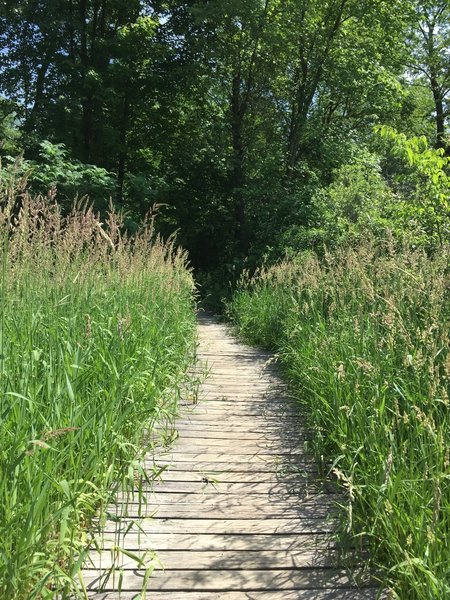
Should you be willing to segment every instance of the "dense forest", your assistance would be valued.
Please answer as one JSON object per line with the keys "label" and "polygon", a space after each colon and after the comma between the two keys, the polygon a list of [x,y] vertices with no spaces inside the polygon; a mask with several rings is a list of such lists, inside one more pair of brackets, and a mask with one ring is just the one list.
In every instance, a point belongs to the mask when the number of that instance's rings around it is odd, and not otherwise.
{"label": "dense forest", "polygon": [[[44,194],[54,185],[59,203],[71,203],[74,196],[87,194],[100,211],[112,203],[126,211],[128,228],[131,232],[149,211],[159,212],[158,225],[165,237],[178,230],[178,242],[189,251],[193,266],[218,282],[230,278],[244,266],[253,267],[263,257],[276,258],[290,251],[328,246],[367,235],[383,235],[388,228],[400,241],[435,248],[448,236],[447,170],[450,73],[450,7],[446,0],[376,0],[370,3],[353,0],[227,0],[215,1],[77,0],[6,0],[1,4],[0,107],[2,178],[13,170],[27,171],[33,189]],[[25,158],[13,167],[18,156]]]}

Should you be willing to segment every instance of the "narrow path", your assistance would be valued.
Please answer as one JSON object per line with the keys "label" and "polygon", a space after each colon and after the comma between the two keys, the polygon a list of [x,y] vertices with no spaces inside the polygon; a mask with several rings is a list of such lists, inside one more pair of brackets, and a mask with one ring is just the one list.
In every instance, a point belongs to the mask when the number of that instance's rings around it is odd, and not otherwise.
{"label": "narrow path", "polygon": [[[315,475],[314,463],[304,454],[307,436],[295,407],[289,400],[268,354],[240,344],[229,335],[226,327],[207,317],[202,317],[199,325],[200,345],[199,350],[200,370],[206,361],[210,373],[202,387],[198,402],[187,400],[177,423],[179,436],[171,450],[157,456],[156,464],[167,469],[153,491],[149,488],[140,491],[139,496],[116,507],[121,523],[107,522],[101,543],[102,551],[92,551],[83,576],[89,597],[98,600],[138,599],[140,590],[147,589],[147,600],[314,600],[359,600],[377,597],[373,589],[355,590],[345,570],[338,566],[336,552],[329,538],[333,528],[335,495],[324,487]],[[104,580],[113,563],[118,566],[99,593],[99,582]],[[125,549],[127,554],[114,550],[115,544]],[[153,457],[148,457],[148,469],[154,466]]]}

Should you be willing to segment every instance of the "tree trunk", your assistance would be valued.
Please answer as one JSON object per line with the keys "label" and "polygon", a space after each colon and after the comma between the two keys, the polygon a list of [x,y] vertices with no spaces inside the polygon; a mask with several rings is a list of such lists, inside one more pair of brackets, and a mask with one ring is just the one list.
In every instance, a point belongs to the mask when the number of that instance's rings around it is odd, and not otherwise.
{"label": "tree trunk", "polygon": [[87,28],[88,8],[87,6],[88,0],[80,0],[79,5],[80,31],[80,54],[82,69],[82,77],[83,81],[82,88],[82,128],[83,158],[85,162],[91,162],[92,158],[92,145],[93,131],[92,104],[93,100],[92,93],[86,84],[86,76],[90,66],[88,47],[88,37]]}
{"label": "tree trunk", "polygon": [[37,72],[36,83],[33,107],[28,113],[24,126],[25,133],[29,134],[33,132],[36,127],[36,121],[44,95],[45,81],[46,76],[49,65],[49,62],[46,58],[42,63]]}
{"label": "tree trunk", "polygon": [[119,141],[120,147],[119,151],[118,164],[117,189],[119,203],[123,203],[124,197],[124,186],[127,163],[127,134],[129,121],[130,103],[128,87],[127,85],[124,92],[122,111],[120,126]]}
{"label": "tree trunk", "polygon": [[[290,124],[287,143],[286,160],[286,179],[290,180],[294,175],[296,166],[300,157],[302,142],[309,112],[322,79],[325,64],[329,57],[334,40],[342,25],[344,18],[344,12],[349,0],[341,0],[335,3],[331,3],[327,13],[324,18],[326,29],[323,37],[319,36],[319,32],[308,48],[301,36],[298,51],[298,65],[294,73],[294,95],[292,99]],[[320,53],[312,61],[314,47],[320,47]],[[301,17],[302,21],[306,18],[306,7]]]}
{"label": "tree trunk", "polygon": [[70,0],[69,5],[69,21],[68,25],[69,43],[69,58],[72,63],[75,63],[75,34],[74,19],[73,0]]}
{"label": "tree trunk", "polygon": [[241,98],[241,75],[238,73],[234,76],[232,85],[231,106],[232,144],[232,165],[230,183],[234,201],[235,219],[235,241],[239,250],[244,253],[247,248],[246,221],[245,199],[243,194],[244,164],[243,119],[243,114]]}
{"label": "tree trunk", "polygon": [[431,86],[434,100],[435,108],[436,138],[436,148],[441,148],[446,149],[445,132],[445,119],[444,100],[442,95],[441,90],[436,78],[432,76],[431,79]]}
{"label": "tree trunk", "polygon": [[429,79],[435,107],[436,141],[435,147],[438,149],[442,148],[446,150],[445,135],[445,122],[444,99],[444,94],[439,82],[439,74],[436,66],[439,50],[438,50],[435,36],[439,28],[437,23],[436,18],[428,18],[426,22],[427,29],[422,29],[422,34],[424,38],[427,52],[427,60],[429,71]]}

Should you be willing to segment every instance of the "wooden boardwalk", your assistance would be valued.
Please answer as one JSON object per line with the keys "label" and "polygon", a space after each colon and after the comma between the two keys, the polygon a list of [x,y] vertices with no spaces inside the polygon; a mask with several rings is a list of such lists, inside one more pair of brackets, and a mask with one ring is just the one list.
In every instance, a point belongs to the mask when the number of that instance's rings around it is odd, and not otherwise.
{"label": "wooden boardwalk", "polygon": [[[207,363],[210,373],[202,387],[198,403],[187,400],[177,423],[179,436],[171,450],[157,453],[156,465],[167,467],[154,489],[147,487],[130,500],[123,499],[115,509],[121,518],[106,523],[99,550],[93,550],[82,574],[88,597],[97,600],[129,600],[140,597],[139,592],[145,588],[147,600],[302,600],[360,600],[377,597],[374,589],[357,590],[338,560],[330,535],[336,518],[335,495],[316,478],[314,464],[305,454],[306,431],[302,427],[301,418],[289,400],[268,354],[240,344],[229,335],[226,327],[204,316],[199,323],[199,361]],[[148,469],[154,469],[154,456],[148,456]]]}

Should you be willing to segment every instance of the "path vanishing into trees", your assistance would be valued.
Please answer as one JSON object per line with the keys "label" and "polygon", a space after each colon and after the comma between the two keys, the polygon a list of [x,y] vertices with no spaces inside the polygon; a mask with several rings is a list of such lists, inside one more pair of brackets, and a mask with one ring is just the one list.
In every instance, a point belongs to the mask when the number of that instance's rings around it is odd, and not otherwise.
{"label": "path vanishing into trees", "polygon": [[[245,346],[231,337],[226,327],[206,315],[199,319],[199,373],[207,367],[209,374],[201,387],[198,398],[189,397],[183,403],[177,423],[178,437],[172,447],[147,457],[146,467],[165,466],[161,481],[136,493],[132,501],[119,502],[116,508],[117,519],[106,522],[99,549],[92,550],[82,575],[88,598],[99,600],[133,600],[145,588],[148,600],[295,600],[359,600],[376,598],[375,588],[357,589],[350,572],[341,566],[331,536],[339,513],[334,502],[341,500],[331,486],[318,479],[314,462],[304,451],[308,436],[299,413],[278,376],[270,354]],[[117,551],[117,545],[127,552]]]}

